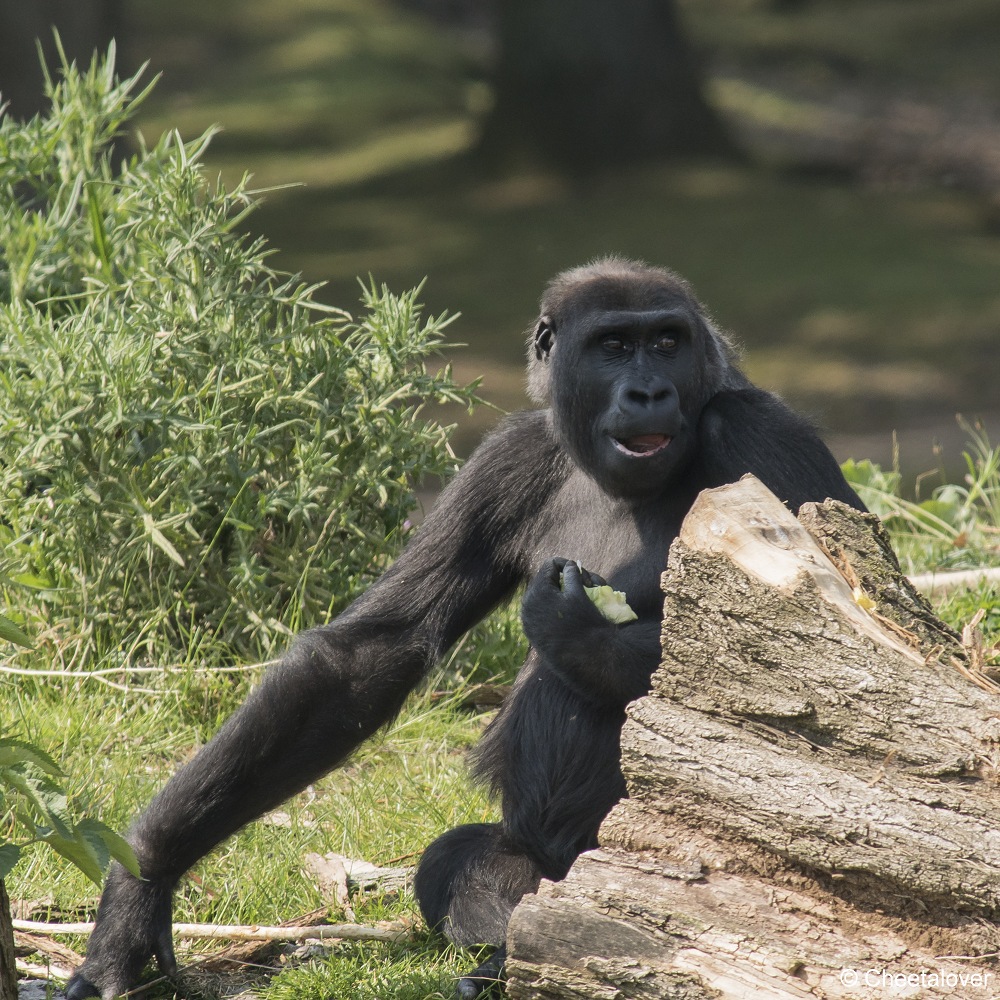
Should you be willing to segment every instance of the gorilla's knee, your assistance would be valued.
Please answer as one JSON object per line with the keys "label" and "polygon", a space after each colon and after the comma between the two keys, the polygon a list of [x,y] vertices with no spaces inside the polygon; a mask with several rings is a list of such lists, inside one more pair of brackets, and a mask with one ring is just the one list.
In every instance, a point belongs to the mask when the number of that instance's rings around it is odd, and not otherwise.
{"label": "gorilla's knee", "polygon": [[414,879],[414,890],[425,920],[456,944],[462,946],[481,944],[503,945],[506,935],[506,927],[510,914],[522,896],[537,889],[540,875],[534,861],[507,845],[498,824],[470,824],[453,829],[435,840],[424,853]]}

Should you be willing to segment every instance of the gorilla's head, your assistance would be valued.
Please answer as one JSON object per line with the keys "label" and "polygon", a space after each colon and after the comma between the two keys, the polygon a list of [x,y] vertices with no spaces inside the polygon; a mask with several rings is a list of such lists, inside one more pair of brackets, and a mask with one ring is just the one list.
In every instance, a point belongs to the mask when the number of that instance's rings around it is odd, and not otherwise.
{"label": "gorilla's head", "polygon": [[744,384],[729,343],[715,328],[685,281],[669,271],[618,258],[608,258],[561,273],[550,283],[542,299],[539,319],[529,335],[528,390],[534,400],[551,408],[553,428],[573,460],[610,494],[626,496],[650,494],[670,485],[690,458],[701,408],[719,390]]}

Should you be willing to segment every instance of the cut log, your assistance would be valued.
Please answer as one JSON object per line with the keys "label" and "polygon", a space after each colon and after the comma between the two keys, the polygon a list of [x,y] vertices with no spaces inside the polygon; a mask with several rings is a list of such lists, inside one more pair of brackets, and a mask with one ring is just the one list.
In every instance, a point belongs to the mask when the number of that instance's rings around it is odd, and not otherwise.
{"label": "cut log", "polygon": [[3,879],[0,877],[0,1000],[17,1000],[17,981],[10,902]]}
{"label": "cut log", "polygon": [[601,826],[601,849],[582,856],[562,883],[546,883],[514,911],[508,937],[508,988],[512,998],[870,997],[874,995],[987,997],[1000,992],[1000,970],[989,956],[1000,949],[1000,793],[1000,699],[996,686],[968,660],[959,635],[936,619],[923,597],[903,577],[877,519],[836,503],[805,505],[797,521],[757,480],[702,493],[684,524],[664,575],[663,659],[649,696],[631,704],[622,736],[622,764],[630,792]]}

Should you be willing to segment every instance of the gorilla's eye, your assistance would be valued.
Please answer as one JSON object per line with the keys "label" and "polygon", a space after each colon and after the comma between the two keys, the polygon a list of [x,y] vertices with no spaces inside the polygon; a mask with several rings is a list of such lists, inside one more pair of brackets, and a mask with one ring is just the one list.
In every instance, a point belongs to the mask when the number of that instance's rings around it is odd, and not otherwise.
{"label": "gorilla's eye", "polygon": [[656,336],[655,347],[658,351],[671,352],[677,349],[678,342],[678,337],[676,333],[671,331],[662,331]]}
{"label": "gorilla's eye", "polygon": [[617,334],[610,334],[602,338],[601,343],[602,347],[610,352],[617,353],[622,352],[628,349],[628,345],[623,337]]}

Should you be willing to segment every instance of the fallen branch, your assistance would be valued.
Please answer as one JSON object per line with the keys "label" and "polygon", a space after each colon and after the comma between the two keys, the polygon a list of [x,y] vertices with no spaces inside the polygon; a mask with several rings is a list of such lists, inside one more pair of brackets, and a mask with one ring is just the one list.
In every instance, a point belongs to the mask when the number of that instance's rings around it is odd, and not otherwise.
{"label": "fallen branch", "polygon": [[53,678],[95,681],[102,685],[129,695],[144,694],[159,696],[166,694],[166,689],[149,688],[112,680],[111,676],[156,675],[163,677],[178,675],[200,675],[253,672],[266,668],[272,660],[267,662],[230,666],[192,668],[171,666],[143,667],[125,666],[92,670],[76,670],[21,668],[11,666],[6,663],[0,663],[0,675],[28,676],[38,678]]}
{"label": "fallen branch", "polygon": [[76,670],[17,668],[4,663],[0,665],[0,673],[23,676],[100,680],[109,676],[132,675],[201,675],[250,672],[265,668],[276,661],[265,661],[257,663],[228,666],[200,667],[168,666],[143,667],[135,666],[124,666],[91,670]]}
{"label": "fallen branch", "polygon": [[976,569],[960,571],[924,573],[910,577],[910,583],[927,596],[938,596],[961,589],[972,589],[983,583],[1000,583],[1000,568],[991,568],[981,567]]}
{"label": "fallen branch", "polygon": [[[176,938],[202,938],[255,941],[290,941],[331,939],[380,941],[398,943],[410,939],[410,928],[401,924],[392,924],[380,927],[355,924],[322,924],[310,926],[290,926],[226,925],[191,923],[175,923],[172,930]],[[90,934],[95,926],[92,922],[62,923],[50,923],[22,920],[13,920],[14,930],[37,934]]]}
{"label": "fallen branch", "polygon": [[54,965],[37,965],[24,962],[16,959],[15,965],[18,975],[27,978],[34,978],[44,980],[56,979],[67,980],[73,975],[73,970],[67,969]]}
{"label": "fallen branch", "polygon": [[83,957],[59,941],[53,940],[46,936],[19,930],[15,935],[15,946],[29,949],[44,955],[49,960],[67,968],[76,969],[85,962]]}

